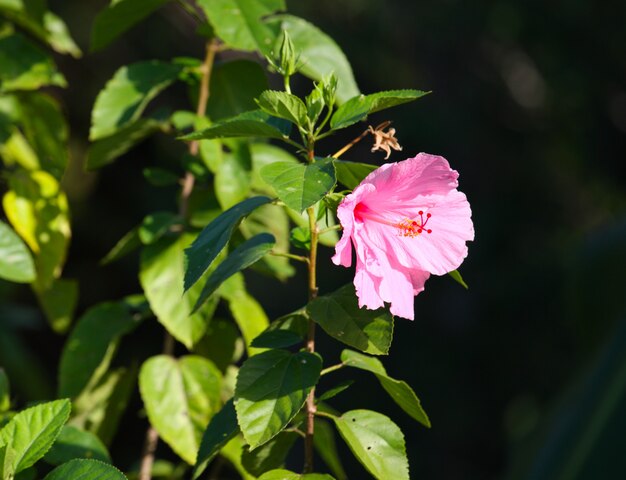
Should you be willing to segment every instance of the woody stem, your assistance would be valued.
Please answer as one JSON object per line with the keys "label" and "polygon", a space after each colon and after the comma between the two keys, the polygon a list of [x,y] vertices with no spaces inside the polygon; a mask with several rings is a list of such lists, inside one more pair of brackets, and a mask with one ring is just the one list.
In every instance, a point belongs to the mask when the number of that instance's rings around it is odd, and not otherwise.
{"label": "woody stem", "polygon": [[[311,239],[311,246],[309,254],[308,269],[308,285],[309,301],[316,299],[318,290],[316,280],[316,270],[317,252],[319,232],[317,226],[316,215],[314,207],[309,207],[307,210]],[[304,473],[309,473],[313,471],[313,461],[314,453],[313,449],[314,427],[314,421],[316,409],[315,400],[315,388],[312,388],[306,400],[306,412],[307,414],[305,436],[305,454]],[[309,318],[307,340],[306,347],[308,352],[313,353],[315,350],[315,324],[313,320]],[[309,161],[313,161],[314,155],[312,145],[308,152]]]}

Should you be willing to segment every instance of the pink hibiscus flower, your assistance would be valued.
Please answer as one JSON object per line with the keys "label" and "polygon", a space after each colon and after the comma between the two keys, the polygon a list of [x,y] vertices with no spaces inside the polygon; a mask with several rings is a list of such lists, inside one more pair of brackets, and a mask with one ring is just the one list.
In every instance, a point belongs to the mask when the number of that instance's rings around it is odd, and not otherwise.
{"label": "pink hibiscus flower", "polygon": [[475,239],[470,206],[464,194],[456,189],[458,174],[443,157],[421,153],[415,157],[396,163],[385,164],[368,175],[339,205],[337,214],[343,229],[343,236],[337,244],[333,261],[336,265],[351,266],[353,244],[356,251],[356,271],[354,282],[360,306],[375,309],[383,307],[385,302],[391,303],[391,314],[414,320],[414,296],[423,291],[425,282],[431,274],[441,275],[456,269],[467,255],[466,242]]}

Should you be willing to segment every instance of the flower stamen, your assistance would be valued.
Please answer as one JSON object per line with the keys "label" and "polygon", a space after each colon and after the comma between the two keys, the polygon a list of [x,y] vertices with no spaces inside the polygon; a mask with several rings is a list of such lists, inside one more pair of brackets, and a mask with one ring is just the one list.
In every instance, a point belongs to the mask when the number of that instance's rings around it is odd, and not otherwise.
{"label": "flower stamen", "polygon": [[426,228],[428,222],[432,216],[429,212],[425,214],[421,209],[418,213],[419,218],[410,218],[406,217],[399,222],[392,222],[385,219],[360,204],[354,210],[356,217],[362,220],[367,219],[374,222],[390,226],[398,229],[398,233],[400,236],[413,238],[425,232],[429,234],[432,233],[432,229]]}
{"label": "flower stamen", "polygon": [[418,211],[419,219],[415,219],[405,218],[400,222],[395,225],[399,230],[399,235],[406,237],[415,237],[421,234],[425,231],[429,234],[432,233],[432,229],[425,228],[429,220],[433,216],[429,213],[427,213],[424,218],[424,211]]}

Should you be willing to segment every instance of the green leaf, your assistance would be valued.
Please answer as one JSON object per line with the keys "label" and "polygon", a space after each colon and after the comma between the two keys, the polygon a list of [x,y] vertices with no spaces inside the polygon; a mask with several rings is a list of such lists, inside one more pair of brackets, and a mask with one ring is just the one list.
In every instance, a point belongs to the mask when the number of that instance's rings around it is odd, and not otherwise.
{"label": "green leaf", "polygon": [[326,158],[307,165],[278,162],[265,166],[261,171],[261,177],[275,189],[280,199],[289,207],[299,212],[316,203],[320,200],[332,189],[336,182],[334,166],[332,159]]}
{"label": "green leaf", "polygon": [[408,415],[428,428],[432,427],[430,421],[426,413],[423,409],[419,399],[413,390],[406,382],[394,379],[388,376],[384,367],[378,359],[366,356],[357,352],[349,350],[344,350],[341,355],[341,360],[345,365],[374,373],[384,389],[390,396]]}
{"label": "green leaf", "polygon": [[458,270],[454,270],[448,273],[454,280],[466,289],[469,289],[469,287],[463,278]]}
{"label": "green leaf", "polygon": [[32,145],[38,157],[38,164],[40,168],[53,174],[59,180],[66,169],[69,157],[67,145],[68,137],[68,126],[59,104],[53,97],[39,92],[31,92],[31,93],[20,96],[21,118],[21,123],[30,145]]}
{"label": "green leaf", "polygon": [[406,454],[404,436],[398,427],[388,417],[376,412],[365,410],[355,410],[344,413],[341,417],[335,417],[334,420],[337,428],[355,456],[364,467],[378,480],[409,480],[409,467]]}
{"label": "green leaf", "polygon": [[337,448],[334,431],[328,422],[315,418],[315,424],[314,447],[333,474],[338,480],[347,480],[347,476],[344,470],[341,460],[337,451]]}
{"label": "green leaf", "polygon": [[248,137],[259,137],[274,138],[283,140],[288,138],[291,126],[289,122],[269,115],[261,110],[252,110],[216,123],[205,129],[186,135],[179,137],[180,140],[189,141],[206,139],[225,138]]}
{"label": "green leaf", "polygon": [[116,159],[127,152],[133,147],[151,135],[159,131],[166,129],[167,123],[158,119],[152,118],[142,118],[117,129],[113,134],[98,140],[90,145],[87,155],[86,166],[87,170],[94,170],[113,162]]}
{"label": "green leaf", "polygon": [[95,459],[107,463],[111,463],[111,459],[107,450],[98,437],[91,433],[69,425],[65,425],[51,448],[44,457],[45,461],[53,465],[59,465],[76,458]]}
{"label": "green leaf", "polygon": [[135,329],[139,321],[133,317],[126,306],[120,302],[105,302],[89,309],[78,321],[67,340],[62,353],[59,370],[59,396],[68,397],[77,397],[87,385],[96,370],[106,358],[112,356],[116,349],[120,338]]}
{"label": "green leaf", "polygon": [[17,234],[5,223],[0,220],[0,278],[11,281],[21,283],[29,283],[34,281],[36,277],[35,266],[30,251]]}
{"label": "green leaf", "polygon": [[164,237],[155,243],[145,247],[141,254],[139,279],[152,309],[160,323],[179,341],[190,348],[203,336],[217,303],[215,300],[206,303],[204,307],[192,315],[192,310],[198,299],[201,291],[201,284],[184,292],[183,287],[185,251],[193,239],[192,235],[186,233],[177,238]]}
{"label": "green leaf", "polygon": [[257,196],[245,200],[222,213],[205,228],[194,241],[190,247],[185,250],[186,263],[187,267],[184,276],[184,290],[186,291],[200,279],[227,244],[234,230],[243,218],[262,205],[271,202],[270,198],[262,196]]}
{"label": "green leaf", "polygon": [[239,245],[220,263],[209,277],[194,307],[193,312],[197,311],[200,307],[219,287],[229,277],[253,264],[269,252],[274,247],[275,241],[274,237],[270,234],[259,234],[246,241]]}
{"label": "green leaf", "polygon": [[238,326],[243,336],[250,357],[259,351],[255,348],[251,348],[252,340],[268,327],[269,321],[261,305],[246,291],[242,274],[237,273],[226,281],[220,289],[220,293],[228,302],[230,311]]}
{"label": "green leaf", "polygon": [[[250,238],[260,233],[268,232],[274,235],[276,242],[274,251],[285,253],[289,251],[289,219],[284,207],[268,204],[260,207],[249,215],[241,224],[240,230],[245,238]],[[295,268],[289,263],[289,259],[285,257],[273,255],[267,255],[251,267],[261,273],[275,277],[282,281],[284,281],[295,274]]]}
{"label": "green leaf", "polygon": [[279,147],[266,143],[251,143],[250,149],[252,156],[252,181],[251,185],[254,190],[257,190],[271,197],[276,197],[276,192],[260,175],[260,170],[267,165],[274,163],[278,161],[283,162],[287,162],[293,164],[299,164],[299,161],[292,155],[283,149]]}
{"label": "green leaf", "polygon": [[114,467],[110,465],[97,460],[83,459],[75,459],[61,465],[56,468],[45,477],[44,480],[66,480],[70,479],[91,480],[127,480],[127,477]]}
{"label": "green leaf", "polygon": [[163,211],[150,214],[145,217],[138,231],[139,238],[143,244],[148,245],[154,243],[162,237],[175,225],[179,224],[183,221],[180,216],[171,212]]}
{"label": "green leaf", "polygon": [[300,98],[287,92],[279,91],[265,90],[260,96],[257,101],[258,106],[267,113],[273,116],[285,119],[303,128],[308,126],[307,108]]}
{"label": "green leaf", "polygon": [[277,319],[270,324],[268,328],[255,338],[252,342],[252,346],[260,348],[286,348],[303,342],[306,337],[308,330],[308,319],[299,311],[284,316]]}
{"label": "green leaf", "polygon": [[239,427],[237,421],[233,400],[231,398],[211,419],[206,429],[203,434],[193,474],[193,479],[195,480],[200,477],[210,463],[224,446],[228,442],[239,433]]}
{"label": "green leaf", "polygon": [[290,450],[295,442],[300,436],[294,432],[281,432],[273,438],[263,445],[251,451],[248,449],[244,449],[241,459],[243,467],[251,474],[258,477],[269,470],[282,467]]}
{"label": "green leaf", "polygon": [[193,348],[193,353],[206,357],[211,359],[222,372],[226,372],[228,367],[238,362],[243,353],[244,346],[237,326],[230,320],[224,320],[217,318],[213,318],[208,326],[205,335]]}
{"label": "green leaf", "polygon": [[4,195],[3,202],[4,209],[8,219],[16,231],[28,245],[35,255],[35,264],[38,276],[38,283],[44,290],[61,274],[61,269],[66,257],[70,235],[70,225],[68,215],[68,202],[57,181],[53,176],[44,171],[18,171],[9,178],[10,190]]}
{"label": "green leaf", "polygon": [[[312,24],[300,18],[290,15],[277,15],[267,21],[279,30],[283,29],[287,31],[294,45],[295,49],[300,55],[301,73],[314,80],[321,81],[324,77],[334,73],[338,79],[337,97],[340,102],[344,102],[351,98],[360,94],[350,65],[345,55],[333,39]],[[278,51],[278,46],[274,46],[275,50]]]}
{"label": "green leaf", "polygon": [[155,61],[147,61],[132,64],[120,68],[97,96],[92,113],[92,121],[89,138],[93,141],[109,136],[138,120],[148,103],[164,89],[175,81],[183,68],[179,65]]}
{"label": "green leaf", "polygon": [[347,380],[342,382],[336,386],[326,391],[318,397],[318,402],[322,402],[332,398],[336,396],[344,391],[350,387],[354,382],[354,380]]}
{"label": "green leaf", "polygon": [[220,455],[229,461],[237,472],[241,477],[241,480],[257,480],[255,476],[250,475],[243,466],[241,462],[241,458],[245,447],[245,442],[241,436],[235,436],[221,449]]}
{"label": "green leaf", "polygon": [[348,188],[352,189],[356,188],[367,175],[378,168],[378,166],[368,164],[338,160],[334,160],[335,167],[337,174],[337,180]]}
{"label": "green leaf", "polygon": [[91,50],[92,52],[102,49],[119,36],[146,17],[161,6],[170,0],[118,0],[114,1],[97,15],[92,28],[91,35]]}
{"label": "green leaf", "polygon": [[325,474],[319,474],[315,473],[307,474],[301,474],[295,473],[291,471],[280,469],[272,470],[263,474],[258,480],[335,480],[332,476]]}
{"label": "green leaf", "polygon": [[66,24],[62,19],[53,13],[48,11],[44,15],[44,23],[45,35],[43,39],[58,53],[66,53],[71,55],[75,58],[78,58],[82,56],[82,52],[71,36]]}
{"label": "green leaf", "polygon": [[43,86],[50,85],[65,87],[66,82],[63,76],[58,72],[54,63],[48,54],[21,34],[16,33],[0,38],[0,91],[36,90]]}
{"label": "green leaf", "polygon": [[342,129],[354,124],[366,118],[369,114],[405,103],[416,100],[429,93],[418,90],[394,90],[390,91],[385,91],[372,94],[355,96],[339,107],[332,116],[330,124],[332,129]]}
{"label": "green leaf", "polygon": [[155,186],[168,186],[177,184],[179,180],[179,176],[172,172],[168,170],[156,167],[146,168],[142,171],[145,179],[152,185]]}
{"label": "green leaf", "polygon": [[[8,445],[12,451],[10,470],[16,474],[31,466],[42,457],[51,447],[69,416],[71,408],[69,400],[63,399],[37,405],[22,411],[13,417],[9,423],[0,431],[0,446]],[[7,467],[7,458],[5,458],[5,470]]]}
{"label": "green leaf", "polygon": [[211,94],[207,106],[207,114],[213,120],[218,120],[234,116],[258,108],[253,100],[268,88],[268,81],[264,70],[258,63],[244,60],[237,60],[222,64],[216,67],[211,77],[210,90]]}
{"label": "green leaf", "polygon": [[78,283],[76,280],[56,279],[49,284],[43,287],[39,282],[33,283],[33,289],[42,308],[53,330],[58,333],[65,333],[70,326],[77,306],[79,293]]}
{"label": "green leaf", "polygon": [[285,0],[198,0],[198,4],[206,15],[214,29],[216,34],[228,46],[237,50],[252,51],[257,50],[265,54],[269,54],[275,41],[276,36],[272,29],[262,22],[261,19],[279,10],[285,10]]}
{"label": "green leaf", "polygon": [[359,308],[353,285],[349,284],[330,294],[318,297],[307,305],[307,310],[311,318],[325,330],[330,336],[364,352],[378,355],[387,354],[392,340],[393,328],[393,318],[385,309],[373,310]]}
{"label": "green leaf", "polygon": [[202,434],[210,419],[220,408],[221,372],[207,359],[191,355],[176,359],[167,355],[160,355],[148,359],[142,366],[139,378],[140,391],[150,422],[158,432],[160,437],[184,460],[192,466],[195,462]]}
{"label": "green leaf", "polygon": [[49,45],[58,53],[68,53],[77,58],[81,57],[82,53],[71,37],[64,21],[52,12],[46,10],[46,2],[43,0],[34,1],[12,0],[4,0],[0,2],[0,12],[8,19],[21,27],[36,37]]}
{"label": "green leaf", "polygon": [[243,434],[251,449],[258,447],[282,431],[302,407],[308,394],[318,380],[322,365],[321,358],[317,355],[306,352],[291,353],[287,351],[277,349],[263,352],[248,359],[242,366],[239,372],[234,400],[239,424]]}
{"label": "green leaf", "polygon": [[4,369],[0,367],[0,414],[6,412],[10,409],[11,405],[10,397],[9,380],[6,374]]}
{"label": "green leaf", "polygon": [[139,227],[135,227],[123,236],[116,244],[106,255],[100,262],[100,265],[106,265],[115,261],[134,251],[142,245],[139,235]]}
{"label": "green leaf", "polygon": [[[222,155],[221,161],[215,170],[216,171],[214,184],[216,197],[223,209],[227,209],[248,198],[250,192],[252,161],[248,142],[244,141],[233,141],[228,143],[230,143],[231,151]],[[202,142],[210,142],[205,140]]]}
{"label": "green leaf", "polygon": [[87,430],[99,437],[106,444],[110,444],[113,438],[130,399],[136,388],[137,367],[128,369],[122,368],[114,370],[107,370],[110,363],[110,358],[103,360],[85,390],[73,401],[74,413],[70,423],[74,426]]}

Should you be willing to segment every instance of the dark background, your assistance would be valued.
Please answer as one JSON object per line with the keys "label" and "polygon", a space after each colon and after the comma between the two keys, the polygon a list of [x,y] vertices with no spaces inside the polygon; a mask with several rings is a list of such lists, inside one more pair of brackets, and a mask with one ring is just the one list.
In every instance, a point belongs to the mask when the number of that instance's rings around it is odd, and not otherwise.
{"label": "dark background", "polygon": [[[477,236],[460,271],[471,288],[467,292],[447,277],[431,279],[416,300],[416,321],[397,320],[391,355],[383,360],[391,376],[406,380],[416,390],[434,426],[430,431],[418,425],[373,386],[370,375],[351,372],[359,381],[333,402],[337,409],[374,408],[391,416],[405,433],[413,478],[445,480],[506,478],[559,479],[626,478],[626,171],[626,3],[581,1],[498,1],[494,2],[371,0],[288,1],[289,11],[314,23],[336,40],[351,62],[359,88],[365,93],[405,87],[434,91],[424,99],[372,116],[371,123],[392,119],[404,151],[391,156],[396,162],[422,151],[445,156],[460,174],[460,188],[470,199]],[[123,234],[156,209],[174,209],[176,190],[158,190],[145,184],[141,169],[183,153],[181,146],[164,137],[156,137],[94,175],[82,172],[91,108],[96,95],[119,66],[138,60],[203,55],[203,43],[174,6],[159,11],[104,51],[77,60],[57,58],[70,86],[60,93],[71,123],[73,164],[64,181],[71,201],[73,239],[65,276],[81,280],[80,313],[97,302],[139,292],[136,255],[105,268],[97,262]],[[33,352],[30,378],[12,379],[20,399],[50,396],[63,339],[53,336],[37,314],[21,338],[26,349]],[[286,287],[250,273],[248,283],[273,318],[305,303],[304,282]],[[92,18],[107,2],[55,0],[50,7],[64,18],[82,49],[87,52]],[[139,455],[145,421],[137,418],[136,410],[129,413],[113,450],[114,459],[122,468]],[[320,284],[326,292],[351,280],[351,272],[330,265],[331,250],[323,249]],[[160,348],[158,326],[143,326],[130,350],[151,355]],[[2,284],[0,292],[14,306],[32,303],[29,290]],[[382,162],[362,145],[345,156],[355,161]],[[164,103],[186,106],[185,91],[174,88],[165,92]],[[347,451],[343,455],[351,480],[367,477]],[[359,133],[358,129],[330,141],[328,154]],[[320,349],[332,357],[339,350],[320,334]],[[310,88],[304,79],[296,88]]]}

